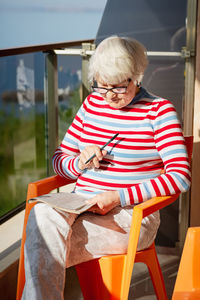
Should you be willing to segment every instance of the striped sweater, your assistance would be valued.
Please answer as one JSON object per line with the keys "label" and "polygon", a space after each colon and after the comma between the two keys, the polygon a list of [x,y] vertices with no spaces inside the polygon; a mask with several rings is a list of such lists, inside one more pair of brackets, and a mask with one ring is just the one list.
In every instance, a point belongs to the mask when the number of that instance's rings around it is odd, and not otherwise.
{"label": "striped sweater", "polygon": [[[55,172],[61,176],[69,178],[77,179],[75,188],[75,192],[88,198],[108,190],[118,190],[120,194],[121,205],[123,206],[136,204],[156,196],[170,195],[186,191],[190,185],[190,170],[185,146],[181,128],[176,112],[172,104],[168,100],[157,97],[149,93],[143,87],[129,105],[121,109],[117,109],[110,107],[102,97],[96,93],[89,95],[83,103],[60,145],[56,150],[53,157],[53,164]],[[79,154],[87,145],[95,144],[101,146],[105,144],[116,132],[120,134],[106,148],[107,154],[100,163],[100,169],[86,169],[82,171],[78,168]]]}

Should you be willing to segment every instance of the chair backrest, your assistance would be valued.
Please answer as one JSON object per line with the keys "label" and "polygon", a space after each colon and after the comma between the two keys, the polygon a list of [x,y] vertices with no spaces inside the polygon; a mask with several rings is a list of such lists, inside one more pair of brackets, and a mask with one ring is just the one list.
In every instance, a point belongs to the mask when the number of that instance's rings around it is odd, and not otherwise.
{"label": "chair backrest", "polygon": [[184,139],[185,137],[185,142],[187,150],[189,160],[190,164],[192,159],[193,143],[193,136],[185,136]]}

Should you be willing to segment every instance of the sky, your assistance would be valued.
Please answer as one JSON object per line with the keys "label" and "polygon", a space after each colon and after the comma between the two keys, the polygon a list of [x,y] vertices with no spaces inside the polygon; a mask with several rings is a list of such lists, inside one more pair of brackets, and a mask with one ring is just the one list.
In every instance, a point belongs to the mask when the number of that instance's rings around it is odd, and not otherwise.
{"label": "sky", "polygon": [[83,39],[92,39],[96,37],[98,29],[107,0],[28,0],[0,0],[0,49],[32,45],[45,44],[57,42],[64,42]]}

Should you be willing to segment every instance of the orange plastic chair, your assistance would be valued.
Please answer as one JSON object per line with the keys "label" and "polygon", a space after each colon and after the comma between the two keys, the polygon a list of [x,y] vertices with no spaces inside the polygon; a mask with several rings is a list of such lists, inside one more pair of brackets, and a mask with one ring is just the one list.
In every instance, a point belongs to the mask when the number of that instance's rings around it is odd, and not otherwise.
{"label": "orange plastic chair", "polygon": [[188,230],[182,254],[178,272],[173,293],[172,300],[195,300],[200,299],[200,227],[190,227]]}
{"label": "orange plastic chair", "polygon": [[[175,201],[179,195],[153,198],[134,207],[133,212],[132,221],[129,238],[128,249],[127,254],[106,256],[77,265],[76,269],[84,299],[89,300],[124,300],[128,299],[129,288],[134,262],[142,262],[147,265],[154,287],[158,299],[160,300],[167,299],[167,296],[163,278],[154,243],[148,248],[141,251],[137,251],[137,247],[140,231],[142,219],[155,211],[159,210]],[[60,187],[73,182],[72,181],[56,175],[29,184],[28,187],[27,200],[40,195],[48,193],[53,190]],[[24,264],[24,245],[26,237],[26,225],[31,208],[36,204],[27,202],[26,205],[24,225],[22,238],[18,277],[17,296],[16,300],[20,300],[22,294],[25,281]],[[191,158],[192,152],[193,137],[185,137],[186,144],[189,158]]]}

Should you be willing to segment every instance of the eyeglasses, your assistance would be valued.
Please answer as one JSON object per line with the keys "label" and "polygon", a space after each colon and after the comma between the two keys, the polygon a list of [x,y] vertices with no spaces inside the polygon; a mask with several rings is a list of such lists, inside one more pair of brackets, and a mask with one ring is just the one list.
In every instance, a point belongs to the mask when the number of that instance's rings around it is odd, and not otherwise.
{"label": "eyeglasses", "polygon": [[126,86],[120,86],[112,88],[106,88],[102,87],[92,86],[92,90],[95,92],[99,93],[105,96],[109,90],[110,91],[111,91],[116,94],[125,94],[127,91],[127,87],[128,89],[129,84],[131,81],[131,79],[128,79],[128,85]]}

